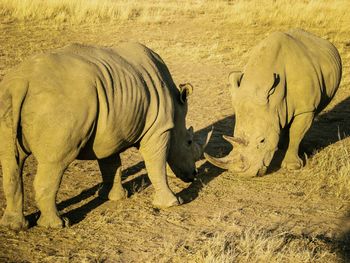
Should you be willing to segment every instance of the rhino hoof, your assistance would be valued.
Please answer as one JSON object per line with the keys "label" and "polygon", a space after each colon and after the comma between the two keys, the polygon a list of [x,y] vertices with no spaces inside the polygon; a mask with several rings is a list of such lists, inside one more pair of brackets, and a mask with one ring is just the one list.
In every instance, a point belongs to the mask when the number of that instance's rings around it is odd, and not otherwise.
{"label": "rhino hoof", "polygon": [[301,159],[297,158],[299,159],[296,161],[289,162],[285,161],[283,161],[282,166],[282,168],[292,171],[294,170],[298,170],[302,168],[303,167],[303,163]]}
{"label": "rhino hoof", "polygon": [[158,194],[156,194],[153,201],[153,205],[156,207],[161,208],[166,208],[179,205],[183,202],[181,198],[177,199],[175,195],[171,193],[171,196],[170,194],[167,196],[162,196]]}
{"label": "rhino hoof", "polygon": [[4,214],[0,222],[0,226],[1,225],[10,229],[15,230],[24,230],[28,229],[29,225],[28,221],[25,219],[23,215],[14,215]]}
{"label": "rhino hoof", "polygon": [[122,188],[121,190],[117,191],[113,191],[113,188],[108,195],[108,199],[112,201],[118,201],[124,199],[126,199],[128,196],[128,191],[126,189]]}
{"label": "rhino hoof", "polygon": [[38,221],[37,220],[37,225],[42,227],[51,228],[62,228],[65,226],[69,226],[69,222],[67,218],[64,218],[64,220],[57,216],[51,217],[41,215]]}

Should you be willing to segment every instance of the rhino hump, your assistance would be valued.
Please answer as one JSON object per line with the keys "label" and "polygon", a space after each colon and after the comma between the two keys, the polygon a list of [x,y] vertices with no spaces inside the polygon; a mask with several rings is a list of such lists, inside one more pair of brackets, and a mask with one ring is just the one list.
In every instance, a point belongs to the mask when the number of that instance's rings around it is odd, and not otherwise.
{"label": "rhino hump", "polygon": [[242,85],[249,86],[243,93],[254,95],[263,96],[268,93],[268,89],[273,85],[273,75],[278,74],[280,81],[281,87],[285,92],[284,96],[271,96],[279,100],[284,99],[287,103],[289,116],[312,111],[319,112],[326,106],[333,97],[339,85],[342,72],[341,59],[337,50],[330,42],[305,31],[298,29],[294,29],[287,32],[275,32],[271,34],[257,45],[252,51],[244,70],[244,76],[242,80]]}

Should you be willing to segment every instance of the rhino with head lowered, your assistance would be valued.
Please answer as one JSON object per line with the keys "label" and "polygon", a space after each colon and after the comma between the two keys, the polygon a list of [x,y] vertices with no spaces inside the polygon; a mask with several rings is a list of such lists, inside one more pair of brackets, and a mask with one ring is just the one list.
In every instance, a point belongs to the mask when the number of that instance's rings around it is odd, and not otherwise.
{"label": "rhino with head lowered", "polygon": [[27,156],[32,153],[38,162],[37,173],[34,180],[35,199],[41,214],[37,224],[46,227],[63,227],[63,222],[57,211],[55,200],[63,172],[74,159],[97,159],[104,181],[102,192],[109,190],[109,199],[116,200],[126,197],[127,193],[123,188],[121,182],[121,162],[119,154],[126,149],[134,146],[138,147],[144,159],[148,175],[155,189],[153,204],[158,207],[169,207],[181,203],[169,188],[166,173],[166,162],[178,177],[187,182],[192,181],[196,174],[195,161],[201,157],[203,147],[193,141],[193,128],[186,129],[187,97],[192,93],[192,86],[187,84],[176,87],[164,62],[156,53],[139,43],[126,43],[114,48],[103,48],[74,44],[54,51],[48,54],[37,55],[22,63],[5,76],[0,85],[0,158],[3,176],[3,183],[7,206],[1,220],[2,224],[14,229],[25,228],[28,224],[23,215],[23,202],[22,167]]}
{"label": "rhino with head lowered", "polygon": [[281,166],[290,170],[302,168],[303,163],[298,154],[299,144],[310,127],[315,116],[331,101],[337,90],[340,82],[342,69],[340,56],[336,48],[329,42],[303,30],[296,29],[285,33],[277,32],[271,34],[253,49],[243,72],[233,72],[229,75],[230,91],[236,121],[234,131],[234,136],[223,136],[235,147],[228,155],[222,158],[216,158],[205,154],[208,161],[217,166],[240,174],[252,176],[261,175],[265,173],[277,149],[282,129],[289,135],[289,144]]}

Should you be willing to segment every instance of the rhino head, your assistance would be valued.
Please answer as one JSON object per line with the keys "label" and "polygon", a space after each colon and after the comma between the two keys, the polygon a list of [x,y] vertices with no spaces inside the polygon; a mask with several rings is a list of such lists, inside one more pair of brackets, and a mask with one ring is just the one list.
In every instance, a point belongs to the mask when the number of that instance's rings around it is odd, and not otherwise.
{"label": "rhino head", "polygon": [[194,131],[192,125],[188,130],[186,127],[185,119],[187,112],[187,97],[192,94],[193,88],[191,84],[187,83],[185,84],[179,84],[179,90],[178,99],[175,100],[175,114],[174,118],[175,126],[172,130],[168,158],[167,162],[175,175],[185,182],[192,182],[197,174],[197,170],[195,164],[196,161],[200,159],[209,140],[210,135],[208,133],[208,137],[205,143],[200,144],[194,141]]}
{"label": "rhino head", "polygon": [[207,154],[204,155],[208,161],[217,166],[241,174],[249,176],[262,175],[265,173],[277,149],[281,130],[281,121],[285,115],[285,94],[283,86],[279,87],[281,82],[279,75],[271,73],[261,74],[261,72],[256,72],[249,74],[244,74],[240,72],[234,72],[229,75],[230,90],[236,121],[234,131],[234,137],[228,136],[222,136],[233,145],[233,150],[226,156],[222,158],[215,158]]}

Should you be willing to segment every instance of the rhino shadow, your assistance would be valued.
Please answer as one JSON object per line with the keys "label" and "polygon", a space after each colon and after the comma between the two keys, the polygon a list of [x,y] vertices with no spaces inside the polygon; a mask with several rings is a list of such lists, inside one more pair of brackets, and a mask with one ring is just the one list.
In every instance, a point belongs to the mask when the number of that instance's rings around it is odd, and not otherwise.
{"label": "rhino shadow", "polygon": [[[306,164],[307,158],[312,156],[319,151],[328,146],[346,138],[350,135],[350,96],[339,103],[332,109],[320,115],[316,116],[312,125],[304,137],[300,145],[299,154],[305,164]],[[281,137],[279,144],[279,148],[276,152],[270,165],[267,174],[277,171],[281,168],[281,164],[285,155],[289,141],[289,134],[286,130],[282,130]]]}
{"label": "rhino shadow", "polygon": [[314,122],[307,134],[306,134],[302,149],[304,149],[308,154],[312,155],[316,152],[329,145],[333,144],[338,141],[347,138],[350,134],[350,96],[336,105],[334,108],[327,112],[316,117]]}
{"label": "rhino shadow", "polygon": [[[347,137],[350,132],[350,96],[335,106],[333,109],[316,117],[313,124],[302,141],[299,154],[306,159],[304,154],[311,156],[323,148]],[[200,130],[196,131],[195,136],[195,140],[204,141],[206,136],[213,126],[214,131],[206,151],[211,155],[221,157],[226,155],[232,150],[232,146],[222,138],[222,134],[232,135],[234,128],[235,120],[233,114],[220,120]],[[190,202],[196,198],[203,187],[225,171],[206,162],[198,168],[199,174],[198,178],[186,188],[176,195],[181,197],[185,203]],[[76,224],[85,218],[87,214],[108,200],[96,197],[80,207],[70,210],[62,215],[67,217],[72,225]],[[77,204],[95,195],[101,187],[101,182],[88,189],[84,190],[76,196],[61,202],[57,205],[59,212],[72,205]],[[150,182],[146,174],[143,174],[122,184],[128,190],[129,196],[150,186]],[[282,161],[285,154],[286,147],[282,147],[276,153],[271,163],[267,174],[279,170]],[[123,180],[145,168],[144,162],[140,162],[123,171]],[[29,220],[30,226],[34,225],[39,216],[39,212],[35,212],[25,217]],[[350,231],[347,236],[349,240]]]}
{"label": "rhino shadow", "polygon": [[[89,188],[84,190],[78,195],[63,201],[57,204],[58,211],[61,211],[92,197],[95,197],[86,203],[76,208],[74,208],[62,214],[62,216],[68,219],[70,225],[76,224],[83,220],[90,212],[105,203],[107,199],[100,198],[97,194],[103,183],[99,183]],[[228,116],[203,129],[199,130],[195,133],[195,140],[204,141],[209,131],[214,127],[214,131],[206,151],[211,154],[216,155],[219,153],[223,156],[229,153],[232,148],[230,144],[229,144],[221,138],[222,134],[232,134],[234,122],[233,116]],[[206,162],[199,168],[199,178],[188,187],[176,195],[181,196],[185,203],[189,202],[197,197],[199,192],[203,186],[207,184],[216,177],[221,174],[224,170],[211,165]],[[133,195],[135,193],[143,190],[152,185],[146,173],[139,176],[123,183],[123,187],[128,190],[129,196]],[[146,167],[143,161],[123,170],[122,178],[123,180],[140,171]],[[30,227],[35,226],[41,212],[35,212],[25,217],[28,219]]]}
{"label": "rhino shadow", "polygon": [[[70,225],[76,224],[83,220],[90,212],[109,200],[107,200],[95,195],[102,186],[102,182],[88,189],[82,191],[79,195],[63,201],[57,205],[59,211],[63,210],[73,205],[95,196],[96,197],[86,203],[63,214],[61,216],[68,218]],[[195,134],[195,140],[204,141],[208,133],[214,125],[214,131],[206,151],[211,154],[217,154],[217,149],[222,155],[226,155],[232,148],[226,141],[222,140],[221,135],[224,134],[232,133],[234,122],[233,116],[229,116],[207,127],[197,131]],[[187,188],[176,195],[179,196],[183,199],[185,203],[189,202],[197,197],[201,188],[223,172],[224,170],[211,165],[206,162],[199,169],[199,179],[194,182]],[[151,185],[150,181],[147,174],[143,174],[124,183],[123,182],[123,187],[128,190],[129,197],[136,193],[145,189]],[[129,177],[145,168],[144,162],[142,161],[124,170],[121,178],[124,180]],[[31,225],[34,225],[39,216],[39,212],[37,212],[28,216]]]}
{"label": "rhino shadow", "polygon": [[[90,212],[106,202],[108,200],[97,195],[98,191],[102,188],[102,183],[99,183],[89,188],[84,190],[78,195],[63,201],[62,201],[56,205],[59,212],[71,206],[79,203],[94,196],[94,198],[88,202],[80,206],[62,214],[62,216],[68,219],[70,225],[76,224],[83,220]],[[141,175],[125,183],[123,183],[123,187],[128,190],[128,196],[147,188],[151,184],[146,174]],[[126,169],[122,173],[122,179],[124,179],[131,175],[136,173],[145,168],[144,162],[140,162]],[[38,211],[26,216],[29,223],[29,227],[35,226],[38,219],[40,215],[40,211]]]}
{"label": "rhino shadow", "polygon": [[[74,225],[78,223],[84,219],[90,212],[109,200],[97,196],[85,204],[69,211],[61,215],[69,219],[69,225]],[[143,190],[151,184],[146,174],[143,174],[123,184],[123,187],[128,190],[128,195],[129,197],[135,193]],[[71,204],[78,203],[92,196],[95,196],[98,191],[102,186],[102,182],[88,189],[83,191],[82,193],[77,196],[62,202],[58,204],[58,209],[61,210],[71,205]],[[141,162],[131,167],[131,169],[135,169],[135,166],[140,167],[144,164]],[[129,176],[127,168],[125,175],[125,177]]]}
{"label": "rhino shadow", "polygon": [[[204,141],[208,133],[213,128],[214,130],[209,143],[205,150],[208,154],[218,157],[222,157],[227,155],[232,149],[232,145],[230,144],[222,138],[222,135],[227,134],[232,135],[235,122],[235,119],[233,115],[230,115],[200,130],[195,133],[195,139],[199,141]],[[190,184],[190,186],[184,189],[177,194],[179,196],[183,199],[184,203],[188,203],[195,199],[198,195],[202,188],[208,184],[214,179],[225,171],[225,170],[217,167],[205,161],[198,169],[198,176],[196,180]]]}

